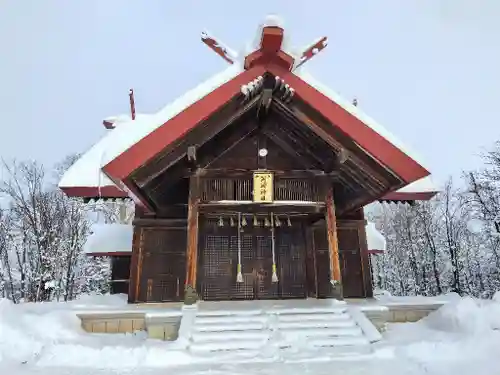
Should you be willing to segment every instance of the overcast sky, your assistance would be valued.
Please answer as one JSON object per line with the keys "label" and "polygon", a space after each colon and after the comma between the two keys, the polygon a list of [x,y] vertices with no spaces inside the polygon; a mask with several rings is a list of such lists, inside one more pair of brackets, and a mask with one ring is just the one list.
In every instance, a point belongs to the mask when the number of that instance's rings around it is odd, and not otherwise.
{"label": "overcast sky", "polygon": [[329,46],[306,65],[310,72],[347,98],[357,97],[362,108],[421,155],[439,182],[479,165],[478,154],[500,137],[500,0],[422,0],[292,1],[254,0],[250,2],[221,0],[201,1],[47,0],[1,0],[0,5],[0,111],[1,119],[0,156],[4,158],[35,159],[49,166],[71,153],[84,151],[103,135],[102,118],[128,112],[128,88],[135,88],[137,112],[154,112],[184,92],[225,67],[226,63],[200,42],[200,32],[206,29],[237,50],[254,37],[257,26],[267,13],[281,14],[294,45],[306,45],[318,37],[329,36]]}

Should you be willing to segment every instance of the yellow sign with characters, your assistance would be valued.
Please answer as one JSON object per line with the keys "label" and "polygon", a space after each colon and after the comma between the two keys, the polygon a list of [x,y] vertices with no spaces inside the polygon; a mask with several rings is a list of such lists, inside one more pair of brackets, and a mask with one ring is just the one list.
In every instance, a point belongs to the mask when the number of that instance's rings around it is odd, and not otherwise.
{"label": "yellow sign with characters", "polygon": [[253,173],[253,201],[263,203],[269,203],[273,202],[273,173],[271,172],[258,171]]}

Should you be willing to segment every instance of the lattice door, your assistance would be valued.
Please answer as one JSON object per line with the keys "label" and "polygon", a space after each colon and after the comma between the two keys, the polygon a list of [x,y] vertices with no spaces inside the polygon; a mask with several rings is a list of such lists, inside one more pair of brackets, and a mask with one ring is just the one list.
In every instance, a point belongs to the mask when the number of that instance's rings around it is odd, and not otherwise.
{"label": "lattice door", "polygon": [[307,293],[306,284],[306,264],[305,243],[302,228],[298,227],[280,227],[276,229],[276,246],[279,282],[280,288],[280,298],[305,298]]}
{"label": "lattice door", "polygon": [[318,298],[327,298],[331,296],[330,271],[329,249],[326,228],[323,226],[320,226],[313,228],[314,245],[316,254],[316,268],[317,272],[318,294]]}
{"label": "lattice door", "polygon": [[364,297],[362,268],[358,228],[338,228],[339,248],[339,254],[342,276],[344,297]]}
{"label": "lattice door", "polygon": [[231,237],[222,231],[218,234],[206,234],[203,239],[202,258],[202,279],[201,283],[202,293],[203,300],[225,300],[230,299],[232,287],[232,283],[234,282],[233,271],[234,266],[231,254]]}
{"label": "lattice door", "polygon": [[182,229],[161,228],[163,229],[143,229],[144,247],[143,247],[141,280],[140,285],[140,300],[147,302],[179,301],[183,299],[186,268],[185,251],[186,235],[186,231]]}

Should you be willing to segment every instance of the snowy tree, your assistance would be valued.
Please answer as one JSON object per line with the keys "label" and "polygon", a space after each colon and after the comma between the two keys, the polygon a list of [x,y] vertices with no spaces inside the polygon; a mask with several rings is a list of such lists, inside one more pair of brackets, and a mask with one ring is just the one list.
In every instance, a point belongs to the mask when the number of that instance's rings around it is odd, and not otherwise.
{"label": "snowy tree", "polygon": [[[108,290],[107,282],[109,275],[109,260],[90,260],[83,252],[83,246],[90,232],[91,221],[88,208],[81,199],[70,198],[64,195],[46,175],[44,167],[34,162],[15,162],[3,164],[6,177],[0,185],[0,192],[8,203],[8,208],[1,212],[0,221],[0,293],[15,302],[26,301],[66,300],[72,299],[80,293],[93,291],[104,292]],[[57,178],[76,158],[69,158],[55,168]],[[113,216],[112,212],[106,215]]]}

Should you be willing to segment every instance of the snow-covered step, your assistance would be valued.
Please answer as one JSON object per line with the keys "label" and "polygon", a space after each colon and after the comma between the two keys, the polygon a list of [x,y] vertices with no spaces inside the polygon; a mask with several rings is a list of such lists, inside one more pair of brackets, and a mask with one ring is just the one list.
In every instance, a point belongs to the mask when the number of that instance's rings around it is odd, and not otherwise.
{"label": "snow-covered step", "polygon": [[319,321],[317,320],[334,321],[345,321],[351,319],[350,315],[346,313],[333,314],[329,313],[303,313],[301,314],[288,314],[278,315],[278,320],[281,322],[300,322],[308,320],[312,320]]}
{"label": "snow-covered step", "polygon": [[282,329],[303,328],[314,328],[312,327],[321,328],[344,328],[355,327],[356,323],[352,320],[347,318],[341,320],[337,319],[323,319],[319,320],[317,319],[295,320],[283,320],[279,319],[277,324],[278,328]]}
{"label": "snow-covered step", "polygon": [[193,330],[200,332],[213,332],[234,331],[257,330],[261,330],[265,328],[265,322],[252,322],[250,323],[243,323],[209,324],[196,324]]}
{"label": "snow-covered step", "polygon": [[199,310],[197,313],[197,317],[226,317],[230,316],[237,317],[262,315],[263,311],[258,309],[256,310]]}
{"label": "snow-covered step", "polygon": [[364,335],[362,331],[359,327],[355,326],[354,327],[342,328],[326,328],[308,327],[294,328],[282,329],[280,330],[283,335],[293,336],[310,337],[359,337]]}
{"label": "snow-covered step", "polygon": [[257,340],[246,340],[230,341],[226,340],[221,342],[199,343],[192,343],[189,348],[190,352],[194,354],[200,354],[213,352],[226,351],[234,351],[253,350],[257,350],[261,348],[265,345],[267,341]]}
{"label": "snow-covered step", "polygon": [[208,316],[204,315],[200,316],[198,315],[195,319],[195,324],[218,324],[241,323],[252,323],[259,322],[264,323],[267,321],[267,317],[261,314],[262,315],[232,315],[234,316],[229,315],[225,315],[213,316],[215,315]]}
{"label": "snow-covered step", "polygon": [[282,315],[290,315],[288,314],[298,315],[305,314],[309,315],[324,314],[343,314],[347,312],[347,307],[344,306],[340,307],[325,307],[303,308],[276,308],[269,311],[271,313]]}
{"label": "snow-covered step", "polygon": [[208,342],[235,341],[262,341],[262,342],[266,341],[269,336],[269,333],[265,331],[235,331],[213,332],[197,332],[192,334],[191,338],[193,342],[198,343],[204,342]]}
{"label": "snow-covered step", "polygon": [[293,353],[313,353],[321,351],[326,357],[333,356],[372,354],[371,342],[379,340],[373,335],[369,335],[372,323],[368,319],[344,305],[324,305],[311,300],[309,308],[304,302],[294,308],[287,308],[294,305],[280,302],[281,306],[258,307],[246,305],[250,309],[244,309],[245,305],[236,303],[224,303],[219,310],[212,305],[212,309],[198,310],[190,328],[189,349],[193,355],[222,358],[234,356],[251,359],[253,354],[267,353],[277,358],[289,355],[294,358]]}

